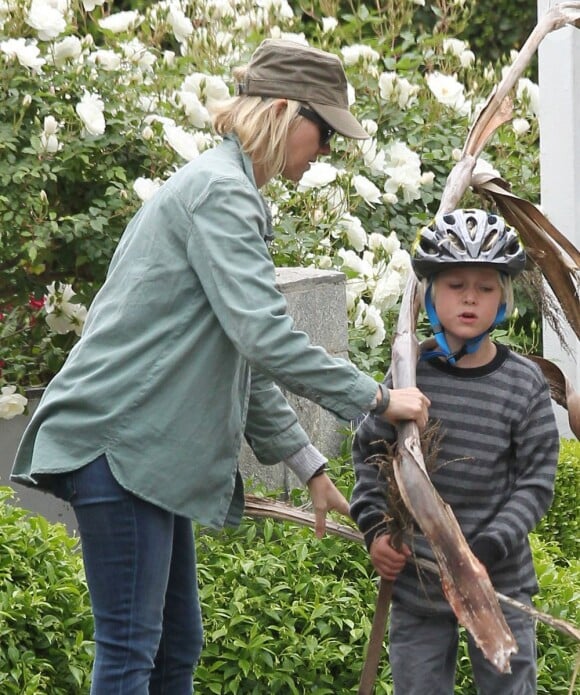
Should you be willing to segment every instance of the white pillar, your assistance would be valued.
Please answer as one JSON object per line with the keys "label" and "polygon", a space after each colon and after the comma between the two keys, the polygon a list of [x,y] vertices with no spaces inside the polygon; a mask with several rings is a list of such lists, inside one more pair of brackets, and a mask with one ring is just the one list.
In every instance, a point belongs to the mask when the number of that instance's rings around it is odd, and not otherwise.
{"label": "white pillar", "polygon": [[[544,213],[550,220],[576,247],[580,248],[580,29],[567,26],[549,34],[543,41],[539,50],[541,205]],[[570,380],[576,389],[580,391],[580,343],[571,329],[566,326],[566,338],[572,354],[568,354],[563,348],[560,339],[544,321],[544,356],[554,362]],[[572,438],[565,409],[554,404],[561,436]],[[538,0],[538,17],[543,16],[550,8],[559,4],[558,0]]]}

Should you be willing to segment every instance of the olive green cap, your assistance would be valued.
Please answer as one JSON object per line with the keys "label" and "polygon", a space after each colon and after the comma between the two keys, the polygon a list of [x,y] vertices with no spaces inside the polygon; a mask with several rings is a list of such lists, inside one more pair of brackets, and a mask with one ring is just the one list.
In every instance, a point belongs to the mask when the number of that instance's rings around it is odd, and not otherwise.
{"label": "olive green cap", "polygon": [[273,39],[266,39],[258,47],[250,59],[243,82],[236,86],[238,95],[258,96],[290,99],[306,104],[313,110],[337,132],[346,137],[357,139],[365,139],[370,137],[354,116],[350,113],[348,101],[348,83],[341,61],[336,55],[292,41]]}

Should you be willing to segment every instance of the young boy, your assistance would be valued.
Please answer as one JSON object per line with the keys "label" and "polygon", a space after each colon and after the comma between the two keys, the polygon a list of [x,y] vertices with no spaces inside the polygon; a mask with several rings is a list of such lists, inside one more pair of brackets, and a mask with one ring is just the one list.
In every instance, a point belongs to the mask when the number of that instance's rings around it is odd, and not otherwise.
{"label": "young boy", "polygon": [[[512,279],[524,269],[525,254],[516,232],[498,217],[479,210],[458,210],[437,217],[431,226],[421,229],[413,250],[413,267],[424,293],[424,305],[435,335],[435,349],[424,351],[417,367],[417,387],[430,399],[429,422],[438,425],[436,462],[430,476],[441,497],[450,505],[473,552],[485,566],[495,589],[527,604],[538,588],[527,535],[546,512],[552,500],[559,441],[547,384],[537,365],[491,340],[489,333],[503,319],[513,303]],[[458,640],[458,623],[442,592],[438,577],[418,570],[409,555],[434,560],[428,543],[416,525],[397,551],[391,544],[392,528],[386,496],[387,482],[376,461],[396,439],[396,430],[383,419],[368,415],[357,430],[352,451],[356,478],[350,512],[364,535],[373,565],[380,576],[394,582],[390,629],[389,652],[396,695],[449,695],[453,693]],[[536,695],[535,626],[533,620],[507,607],[502,607],[519,649],[511,660],[511,674],[501,674],[489,663],[468,635],[468,647],[476,686],[480,695]]]}

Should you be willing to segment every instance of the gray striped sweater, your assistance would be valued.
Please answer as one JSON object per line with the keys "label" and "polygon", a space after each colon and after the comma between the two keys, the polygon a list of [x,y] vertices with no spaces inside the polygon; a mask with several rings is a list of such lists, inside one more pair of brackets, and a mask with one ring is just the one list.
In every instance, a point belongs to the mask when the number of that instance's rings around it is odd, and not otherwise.
{"label": "gray striped sweater", "polygon": [[[418,363],[416,384],[431,401],[430,422],[437,421],[440,426],[439,454],[431,478],[442,499],[451,506],[468,543],[487,542],[494,547],[497,560],[488,569],[496,590],[509,595],[522,591],[534,594],[538,589],[527,535],[547,511],[551,502],[558,455],[559,439],[547,384],[537,365],[497,344],[497,355],[488,365],[478,368],[457,368],[437,359]],[[377,534],[389,533],[385,480],[372,458],[385,451],[385,443],[396,440],[395,429],[383,420],[368,414],[358,428],[353,445],[353,460],[356,479],[351,501],[351,515],[364,535],[368,548]],[[430,573],[418,572],[413,563],[408,562],[394,583],[393,599],[419,614],[451,613],[438,579]],[[413,528],[412,536],[404,539],[417,556],[433,560],[431,549],[418,528]]]}

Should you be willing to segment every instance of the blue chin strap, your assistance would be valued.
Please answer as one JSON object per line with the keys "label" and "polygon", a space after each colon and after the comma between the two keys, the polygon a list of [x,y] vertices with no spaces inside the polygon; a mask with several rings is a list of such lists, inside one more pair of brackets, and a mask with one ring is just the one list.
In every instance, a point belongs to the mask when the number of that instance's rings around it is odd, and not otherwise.
{"label": "blue chin strap", "polygon": [[488,330],[473,338],[468,339],[460,349],[454,352],[450,350],[443,328],[440,323],[432,299],[432,283],[430,283],[427,288],[425,296],[425,307],[428,318],[433,330],[435,339],[440,349],[427,351],[421,355],[421,360],[428,360],[434,357],[442,357],[446,359],[449,364],[453,365],[465,355],[473,353],[477,351],[482,341],[489,333],[494,328],[504,320],[506,312],[506,304],[502,303],[499,307],[495,320]]}

